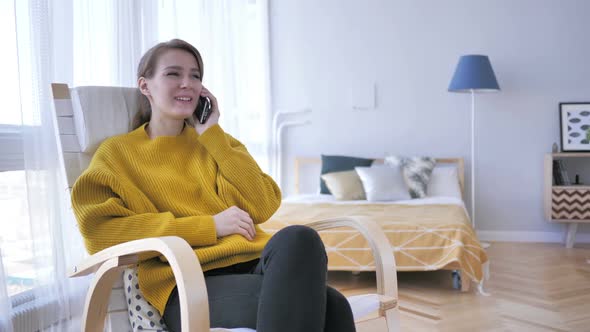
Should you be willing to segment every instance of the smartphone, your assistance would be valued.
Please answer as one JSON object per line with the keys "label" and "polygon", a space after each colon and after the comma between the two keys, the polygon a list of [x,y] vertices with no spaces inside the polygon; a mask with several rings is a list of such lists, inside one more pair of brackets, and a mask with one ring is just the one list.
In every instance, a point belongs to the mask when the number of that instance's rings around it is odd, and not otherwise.
{"label": "smartphone", "polygon": [[199,102],[195,111],[196,118],[197,120],[200,124],[204,124],[207,120],[208,118],[211,114],[211,103],[209,98],[207,97],[200,96],[199,98]]}

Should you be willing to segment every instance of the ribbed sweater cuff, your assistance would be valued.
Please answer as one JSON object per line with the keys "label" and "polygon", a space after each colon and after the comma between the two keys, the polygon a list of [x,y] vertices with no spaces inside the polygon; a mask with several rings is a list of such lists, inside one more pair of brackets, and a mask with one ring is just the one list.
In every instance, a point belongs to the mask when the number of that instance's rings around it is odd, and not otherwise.
{"label": "ribbed sweater cuff", "polygon": [[193,216],[189,217],[176,218],[176,234],[180,235],[192,246],[209,246],[217,243],[217,235],[213,216]]}
{"label": "ribbed sweater cuff", "polygon": [[229,152],[232,148],[222,128],[217,124],[205,130],[205,132],[197,138],[218,163],[222,162],[229,156]]}

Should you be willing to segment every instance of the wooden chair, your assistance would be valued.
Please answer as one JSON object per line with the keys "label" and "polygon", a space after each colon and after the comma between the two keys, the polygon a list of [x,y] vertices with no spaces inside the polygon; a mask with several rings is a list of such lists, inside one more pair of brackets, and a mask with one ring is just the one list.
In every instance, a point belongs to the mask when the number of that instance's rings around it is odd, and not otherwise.
{"label": "wooden chair", "polygon": [[[131,241],[105,249],[89,257],[75,266],[69,276],[76,277],[95,273],[88,291],[82,321],[81,331],[104,331],[105,325],[107,331],[130,331],[127,303],[124,296],[122,273],[124,269],[137,263],[140,252],[156,252],[166,257],[172,267],[178,288],[183,331],[210,331],[206,285],[202,270],[197,258],[189,244],[179,237],[161,237]],[[133,117],[137,108],[139,93],[136,88],[106,87],[80,87],[71,89],[65,84],[52,84],[54,125],[56,129],[62,168],[68,181],[68,193],[77,178],[88,165],[97,147],[105,138],[130,131]],[[374,256],[376,271],[377,294],[360,297],[349,297],[355,316],[357,331],[399,331],[399,314],[397,298],[397,282],[395,260],[387,239],[379,226],[371,221],[347,217],[313,222],[307,225],[319,231],[335,227],[352,227],[359,231],[367,240]],[[373,311],[358,317],[359,312]],[[233,331],[221,328],[212,331]]]}

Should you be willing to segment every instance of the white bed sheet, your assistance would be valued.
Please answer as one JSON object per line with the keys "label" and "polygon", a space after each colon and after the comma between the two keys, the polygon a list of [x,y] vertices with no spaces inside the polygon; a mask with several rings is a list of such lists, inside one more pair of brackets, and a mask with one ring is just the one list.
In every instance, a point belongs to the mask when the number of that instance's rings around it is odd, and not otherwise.
{"label": "white bed sheet", "polygon": [[445,205],[449,204],[453,205],[466,206],[462,200],[455,197],[439,196],[414,199],[407,200],[387,201],[370,202],[366,200],[352,200],[346,201],[340,200],[336,200],[333,195],[325,194],[300,194],[289,196],[283,199],[284,202],[311,203],[322,203],[345,204],[352,204],[356,205],[369,204],[393,204],[414,205],[418,205],[441,204]]}
{"label": "white bed sheet", "polygon": [[462,207],[467,215],[470,215],[465,205],[464,201],[458,198],[449,196],[440,196],[412,199],[408,200],[384,201],[370,202],[366,200],[337,200],[333,195],[327,194],[300,194],[289,196],[283,199],[283,202],[290,203],[305,203],[309,204],[320,203],[329,203],[338,205],[355,204],[353,205],[376,204],[389,204],[412,205],[430,205],[434,204],[449,205],[458,205]]}

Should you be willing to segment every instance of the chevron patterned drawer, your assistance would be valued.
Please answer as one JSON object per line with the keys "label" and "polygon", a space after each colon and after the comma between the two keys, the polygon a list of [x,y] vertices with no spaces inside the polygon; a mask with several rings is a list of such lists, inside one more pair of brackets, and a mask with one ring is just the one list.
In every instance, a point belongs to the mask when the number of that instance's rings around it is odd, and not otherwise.
{"label": "chevron patterned drawer", "polygon": [[559,220],[586,220],[590,219],[590,189],[586,188],[582,189],[564,188],[554,188],[552,190],[552,219]]}

